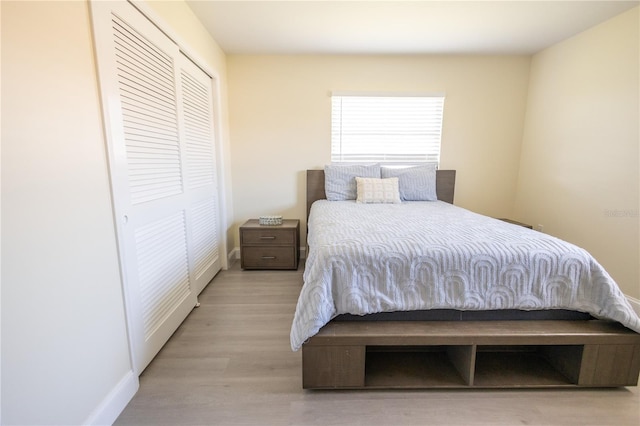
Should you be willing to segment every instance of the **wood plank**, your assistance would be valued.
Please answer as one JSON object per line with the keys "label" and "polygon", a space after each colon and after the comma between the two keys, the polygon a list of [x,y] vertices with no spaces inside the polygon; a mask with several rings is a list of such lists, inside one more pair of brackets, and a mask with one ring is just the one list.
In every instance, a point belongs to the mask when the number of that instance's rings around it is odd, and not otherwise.
{"label": "wood plank", "polygon": [[637,385],[639,377],[638,376],[638,371],[640,371],[640,345],[634,345],[633,354],[627,376],[626,382],[633,386]]}
{"label": "wood plank", "polygon": [[468,345],[464,346],[447,346],[447,353],[453,365],[464,380],[465,384],[469,385],[473,385],[476,360],[476,345]]}
{"label": "wood plank", "polygon": [[438,200],[453,204],[454,200],[456,171],[454,170],[436,170],[436,191]]}
{"label": "wood plank", "polygon": [[595,320],[591,321],[443,321],[439,322],[403,321],[377,322],[373,323],[361,322],[332,322],[326,325],[304,345],[318,345],[463,345],[472,343],[487,345],[534,344],[540,345],[547,344],[640,344],[640,335],[616,323],[605,321]]}
{"label": "wood plank", "polygon": [[349,388],[356,387],[360,388],[364,386],[365,370],[365,346],[310,346],[308,347],[303,347],[303,388],[307,389],[314,388]]}
{"label": "wood plank", "polygon": [[582,370],[585,376],[580,379],[580,385],[591,386],[621,386],[636,385],[638,378],[637,364],[635,360],[636,352],[636,345],[590,345],[588,355],[583,361],[583,366]]}

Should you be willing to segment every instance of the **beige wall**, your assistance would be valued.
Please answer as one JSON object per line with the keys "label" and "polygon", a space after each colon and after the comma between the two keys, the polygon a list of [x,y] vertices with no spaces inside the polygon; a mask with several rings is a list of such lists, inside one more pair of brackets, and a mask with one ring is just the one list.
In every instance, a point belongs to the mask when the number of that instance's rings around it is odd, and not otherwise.
{"label": "beige wall", "polygon": [[[129,399],[123,389],[131,372],[114,225],[112,214],[106,151],[92,41],[89,3],[85,1],[1,1],[2,107],[2,211],[2,355],[2,424],[83,424],[90,421],[106,424],[112,422]],[[219,77],[221,96],[226,96],[225,56],[184,3],[180,1],[139,6],[160,18],[166,30],[180,33],[180,40],[189,44],[189,50]],[[221,138],[227,145],[226,102],[222,101],[218,107]]]}
{"label": "beige wall", "polygon": [[490,57],[476,56],[445,57],[431,56],[406,57],[402,56],[256,56],[230,55],[228,59],[230,118],[235,225],[239,226],[245,219],[265,214],[280,214],[305,221],[305,168],[319,168],[330,162],[330,91],[335,90],[372,91],[446,92],[442,145],[441,168],[457,169],[456,204],[488,215],[510,216],[514,204],[530,58],[517,56]]}
{"label": "beige wall", "polygon": [[544,225],[545,232],[567,240],[587,249],[602,263],[626,294],[636,298],[640,298],[639,252],[639,58],[638,7],[537,54],[532,59],[528,101],[515,209],[516,217],[526,222]]}
{"label": "beige wall", "polygon": [[[228,167],[222,177],[227,190],[226,212],[231,223],[229,247],[237,246],[237,226],[247,218],[274,212],[304,220],[304,170],[329,163],[330,90],[441,91],[447,92],[441,167],[459,170],[456,204],[497,217],[516,213],[517,218],[544,225],[547,231],[589,248],[612,273],[626,293],[638,296],[638,9],[533,57],[528,101],[529,57],[448,57],[234,56],[227,58],[182,1],[140,3],[143,8],[157,15],[219,79],[221,101],[218,107],[222,153]],[[80,1],[18,2],[2,1],[2,260],[2,423],[81,423],[95,416],[130,369],[104,143],[87,2]],[[636,217],[606,217],[605,211],[636,212]],[[597,105],[596,100],[604,105],[597,110],[605,119],[597,121],[587,106]],[[593,145],[604,140],[610,149],[596,154]],[[231,100],[227,114],[226,95],[227,64]],[[520,152],[526,106],[528,110],[522,158]],[[226,119],[230,117],[233,143],[230,148]],[[522,169],[516,198],[518,167]]]}
{"label": "beige wall", "polygon": [[2,1],[2,360],[2,424],[79,424],[87,420],[94,410],[131,370],[109,189],[109,184],[93,55],[87,2],[12,2]]}

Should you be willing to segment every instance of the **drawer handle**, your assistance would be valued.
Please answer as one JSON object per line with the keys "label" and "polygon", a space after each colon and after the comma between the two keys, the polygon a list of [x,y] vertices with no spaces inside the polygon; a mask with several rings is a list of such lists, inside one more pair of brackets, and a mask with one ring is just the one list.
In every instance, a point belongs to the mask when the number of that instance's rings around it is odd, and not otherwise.
{"label": "drawer handle", "polygon": [[277,238],[274,236],[261,236],[260,239],[265,240],[274,240]]}
{"label": "drawer handle", "polygon": [[262,256],[261,258],[265,260],[272,260],[277,258],[274,256]]}

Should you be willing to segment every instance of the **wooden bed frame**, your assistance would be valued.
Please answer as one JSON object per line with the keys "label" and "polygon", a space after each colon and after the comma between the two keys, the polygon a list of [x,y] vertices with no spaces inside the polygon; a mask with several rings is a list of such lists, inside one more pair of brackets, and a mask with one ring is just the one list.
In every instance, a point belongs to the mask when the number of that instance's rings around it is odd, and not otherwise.
{"label": "wooden bed frame", "polygon": [[[489,317],[490,321],[338,321],[332,320],[302,346],[303,384],[304,389],[447,388],[598,387],[636,386],[640,372],[640,335],[614,322],[590,320],[497,320]],[[307,170],[307,219],[313,202],[325,198],[323,170]],[[452,170],[437,170],[436,187],[439,200],[453,203],[456,171]]]}

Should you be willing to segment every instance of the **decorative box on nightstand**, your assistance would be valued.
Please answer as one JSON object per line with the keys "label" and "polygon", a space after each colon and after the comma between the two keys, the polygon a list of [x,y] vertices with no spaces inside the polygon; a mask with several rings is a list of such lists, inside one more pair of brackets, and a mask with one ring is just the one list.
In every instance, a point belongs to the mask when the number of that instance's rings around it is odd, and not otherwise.
{"label": "decorative box on nightstand", "polygon": [[299,256],[299,235],[300,221],[296,219],[284,219],[280,225],[260,225],[258,219],[250,219],[240,227],[241,269],[297,269]]}

